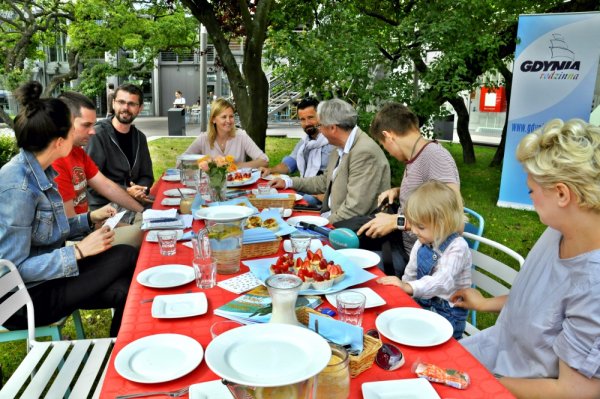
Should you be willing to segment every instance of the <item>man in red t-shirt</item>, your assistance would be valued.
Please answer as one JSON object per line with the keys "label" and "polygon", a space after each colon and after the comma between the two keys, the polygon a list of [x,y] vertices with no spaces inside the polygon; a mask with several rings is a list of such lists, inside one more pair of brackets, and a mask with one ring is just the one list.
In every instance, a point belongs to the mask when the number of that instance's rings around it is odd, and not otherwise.
{"label": "man in red t-shirt", "polygon": [[[87,190],[88,185],[113,202],[126,209],[136,212],[143,212],[143,206],[118,185],[104,176],[93,161],[81,147],[88,143],[90,135],[95,134],[94,127],[96,120],[95,104],[82,94],[74,92],[65,92],[58,97],[66,103],[71,111],[74,131],[73,148],[69,156],[56,160],[52,165],[58,174],[55,180],[64,203],[65,213],[69,218],[88,211]],[[141,232],[136,224],[115,229],[115,240],[114,244],[123,243],[139,247],[141,240]]]}

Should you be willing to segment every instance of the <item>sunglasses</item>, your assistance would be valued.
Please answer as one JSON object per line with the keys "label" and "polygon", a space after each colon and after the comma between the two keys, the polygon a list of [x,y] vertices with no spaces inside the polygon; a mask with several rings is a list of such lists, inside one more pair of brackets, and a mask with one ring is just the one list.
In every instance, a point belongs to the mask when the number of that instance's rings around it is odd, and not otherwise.
{"label": "sunglasses", "polygon": [[[378,351],[376,355],[375,362],[378,366],[385,370],[392,371],[397,369],[401,367],[405,362],[403,355],[399,348],[391,344],[383,343],[381,348]],[[375,329],[369,329],[365,334],[372,337],[376,339],[380,339],[380,333]]]}

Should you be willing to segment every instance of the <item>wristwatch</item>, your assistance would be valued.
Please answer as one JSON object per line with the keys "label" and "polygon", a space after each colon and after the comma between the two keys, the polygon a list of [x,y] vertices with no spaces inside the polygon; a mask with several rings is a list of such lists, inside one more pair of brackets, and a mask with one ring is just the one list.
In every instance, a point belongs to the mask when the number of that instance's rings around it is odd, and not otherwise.
{"label": "wristwatch", "polygon": [[406,226],[406,219],[404,215],[403,214],[399,214],[397,218],[397,229],[403,231],[404,231]]}

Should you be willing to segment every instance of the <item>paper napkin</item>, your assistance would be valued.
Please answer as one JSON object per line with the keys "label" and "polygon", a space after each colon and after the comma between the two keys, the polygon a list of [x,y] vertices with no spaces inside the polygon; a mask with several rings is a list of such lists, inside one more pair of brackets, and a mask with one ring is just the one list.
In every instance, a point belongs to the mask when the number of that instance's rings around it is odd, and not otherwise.
{"label": "paper napkin", "polygon": [[217,285],[222,288],[228,291],[232,292],[236,294],[240,294],[250,290],[262,284],[260,280],[255,277],[253,273],[248,272],[232,278],[226,280],[220,281]]}
{"label": "paper napkin", "polygon": [[177,216],[177,209],[159,210],[152,209],[148,209],[143,212],[142,217],[143,217],[143,221],[149,221],[153,219],[157,219],[176,218]]}
{"label": "paper napkin", "polygon": [[340,345],[348,347],[349,346],[351,351],[355,351],[362,352],[363,348],[363,331],[362,327],[357,326],[327,317],[310,313],[308,328],[315,331],[315,320],[318,320],[318,334],[331,341]]}

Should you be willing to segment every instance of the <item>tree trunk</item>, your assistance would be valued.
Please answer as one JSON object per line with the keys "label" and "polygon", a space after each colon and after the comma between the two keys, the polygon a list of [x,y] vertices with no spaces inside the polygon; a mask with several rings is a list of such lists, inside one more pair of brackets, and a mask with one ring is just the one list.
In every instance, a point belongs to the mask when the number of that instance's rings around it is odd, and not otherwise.
{"label": "tree trunk", "polygon": [[457,125],[457,132],[463,152],[463,162],[466,164],[473,164],[476,162],[472,139],[471,138],[468,126],[469,126],[469,115],[468,110],[464,103],[464,100],[459,95],[447,100],[453,107],[458,116]]}
{"label": "tree trunk", "polygon": [[14,128],[14,123],[12,118],[5,112],[4,108],[0,107],[0,120],[4,121],[8,126],[9,127],[12,129]]}
{"label": "tree trunk", "polygon": [[269,88],[265,73],[262,69],[262,52],[268,25],[268,15],[274,0],[263,0],[259,2],[253,15],[247,10],[242,9],[241,13],[246,35],[244,41],[244,56],[242,68],[243,74],[239,70],[237,63],[229,47],[229,43],[211,5],[205,0],[182,0],[199,22],[204,25],[214,44],[228,78],[242,126],[258,146],[264,150],[267,125]]}
{"label": "tree trunk", "polygon": [[510,105],[510,98],[512,86],[512,73],[505,66],[499,70],[503,77],[505,81],[505,90],[507,101],[507,105],[505,122],[502,130],[500,143],[490,163],[490,167],[494,167],[502,165],[505,150],[505,146],[508,126],[508,120]]}

